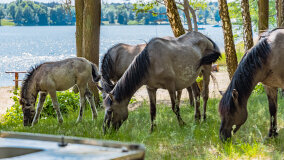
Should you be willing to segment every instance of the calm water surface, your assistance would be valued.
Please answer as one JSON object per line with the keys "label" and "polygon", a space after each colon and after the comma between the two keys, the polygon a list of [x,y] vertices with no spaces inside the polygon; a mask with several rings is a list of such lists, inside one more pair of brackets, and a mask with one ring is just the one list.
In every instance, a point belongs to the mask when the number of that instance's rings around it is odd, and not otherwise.
{"label": "calm water surface", "polygon": [[[52,26],[10,27],[0,26],[0,86],[12,86],[14,78],[12,74],[6,74],[5,71],[26,71],[32,66],[47,61],[51,61],[60,60],[66,58],[73,57],[76,55],[75,36],[75,26]],[[171,29],[169,25],[139,25],[135,26],[101,26],[100,55],[102,55],[113,45],[117,43],[124,43],[133,44],[144,43],[144,41],[148,41],[154,37],[173,36]],[[222,28],[216,28],[208,25],[206,26],[200,26],[206,29],[201,31],[201,32],[213,39],[221,49],[223,46],[223,37]],[[20,79],[22,79],[24,75],[20,75]]]}

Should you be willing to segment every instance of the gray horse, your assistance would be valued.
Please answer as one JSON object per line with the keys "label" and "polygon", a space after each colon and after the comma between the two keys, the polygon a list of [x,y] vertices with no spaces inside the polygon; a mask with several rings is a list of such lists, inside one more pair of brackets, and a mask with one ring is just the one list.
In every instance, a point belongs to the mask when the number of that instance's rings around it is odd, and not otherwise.
{"label": "gray horse", "polygon": [[[83,58],[71,58],[63,60],[54,62],[47,62],[39,65],[31,69],[27,74],[23,82],[21,91],[20,102],[21,106],[22,104],[24,126],[33,125],[37,123],[47,94],[49,94],[52,100],[53,106],[57,114],[58,122],[62,123],[63,121],[56,95],[56,91],[61,91],[66,90],[75,85],[77,85],[79,89],[80,93],[80,112],[78,117],[77,122],[82,119],[83,112],[85,105],[85,98],[87,98],[91,106],[93,114],[93,119],[97,117],[97,113],[93,97],[88,88],[87,84],[92,82],[92,81],[97,83],[100,79],[101,76],[98,74],[97,67],[93,64],[87,60]],[[39,92],[39,100],[36,112],[35,114],[35,105],[37,98]]]}
{"label": "gray horse", "polygon": [[[145,48],[146,44],[130,45],[122,43],[119,43],[109,49],[102,59],[101,70],[100,68],[102,77],[101,82],[103,94],[103,97],[105,97],[105,92],[107,93],[111,91],[114,87],[116,82],[121,78],[123,74],[136,56]],[[202,71],[204,78],[203,84],[204,88],[202,96],[203,98],[203,118],[206,119],[206,107],[209,95],[209,85],[210,79],[209,77],[211,73],[211,67],[209,66],[204,67],[205,71]],[[187,89],[189,96],[190,103],[193,107],[194,104],[193,95],[195,100],[195,107],[199,108],[200,103],[199,98],[200,100],[200,91],[195,81],[192,87],[187,87]],[[180,101],[182,90],[177,91],[177,104],[178,106]],[[170,37],[164,37],[162,39],[173,40],[176,38]],[[198,119],[199,117],[195,117]]]}
{"label": "gray horse", "polygon": [[[147,85],[147,89],[150,97],[151,119],[151,130],[153,130],[156,113],[156,90],[159,88],[167,89],[170,95],[173,111],[176,115],[180,125],[185,124],[180,115],[179,108],[176,101],[177,100],[175,92],[191,86],[195,81],[203,67],[209,66],[218,59],[221,55],[218,47],[211,39],[198,32],[189,32],[176,39],[170,40],[159,38],[155,38],[150,41],[144,49],[132,62],[126,71],[117,83],[112,91],[108,94],[104,100],[104,105],[106,109],[103,126],[105,132],[106,127],[109,128],[111,123],[114,128],[118,129],[128,116],[128,109],[127,107],[130,100],[134,93],[143,85]],[[196,115],[200,113],[199,108],[197,108]]]}
{"label": "gray horse", "polygon": [[221,120],[220,132],[219,132],[221,140],[225,140],[231,137],[233,132],[237,132],[240,127],[246,122],[248,114],[247,109],[247,103],[250,96],[253,90],[258,83],[261,82],[265,85],[266,92],[268,99],[269,104],[270,120],[270,127],[268,135],[269,137],[273,137],[278,135],[277,130],[277,88],[284,88],[284,71],[283,67],[284,57],[284,42],[284,28],[281,29],[277,28],[273,30],[262,34],[258,43],[245,54],[240,63],[230,83],[219,104],[219,109]]}

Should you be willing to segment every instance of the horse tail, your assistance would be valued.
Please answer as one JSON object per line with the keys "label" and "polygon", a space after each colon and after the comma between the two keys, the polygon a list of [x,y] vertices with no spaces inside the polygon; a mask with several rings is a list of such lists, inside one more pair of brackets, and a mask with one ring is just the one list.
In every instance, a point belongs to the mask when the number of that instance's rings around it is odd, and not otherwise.
{"label": "horse tail", "polygon": [[101,74],[102,76],[101,85],[104,91],[108,93],[109,92],[114,88],[114,84],[112,83],[110,79],[110,75],[114,74],[113,73],[113,66],[114,62],[113,62],[111,57],[109,53],[112,48],[108,50],[108,51],[103,57],[101,65]]}
{"label": "horse tail", "polygon": [[211,54],[205,55],[205,56],[201,58],[198,68],[203,65],[210,65],[215,62],[220,58],[221,58],[221,54],[220,52],[215,50],[215,52],[214,50]]}
{"label": "horse tail", "polygon": [[94,82],[98,82],[101,78],[101,77],[98,72],[97,69],[96,65],[92,63],[91,62],[92,70],[92,78]]}

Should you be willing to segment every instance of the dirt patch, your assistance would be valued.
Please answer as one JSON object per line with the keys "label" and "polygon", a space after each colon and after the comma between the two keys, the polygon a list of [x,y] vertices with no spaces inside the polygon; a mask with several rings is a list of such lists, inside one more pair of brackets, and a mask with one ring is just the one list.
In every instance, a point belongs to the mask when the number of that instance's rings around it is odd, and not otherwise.
{"label": "dirt patch", "polygon": [[[221,96],[219,92],[219,90],[221,91],[225,91],[230,82],[228,72],[223,70],[219,71],[221,72],[212,72],[213,76],[216,78],[217,84],[212,80],[212,76],[210,79],[209,90],[209,97],[212,98],[220,98]],[[158,89],[157,94],[157,102],[160,103],[164,103],[169,104],[170,102],[170,98],[167,90],[162,89]],[[149,100],[148,95],[146,88],[146,86],[143,86],[136,92],[134,96],[137,100],[138,101],[142,101],[146,100],[147,101]],[[182,95],[181,99],[184,100],[188,100],[188,92],[184,89],[182,93]]]}
{"label": "dirt patch", "polygon": [[13,101],[10,97],[14,96],[13,95],[13,87],[0,87],[0,118],[2,117],[2,113],[3,114],[6,112],[7,108],[11,107],[13,105]]}

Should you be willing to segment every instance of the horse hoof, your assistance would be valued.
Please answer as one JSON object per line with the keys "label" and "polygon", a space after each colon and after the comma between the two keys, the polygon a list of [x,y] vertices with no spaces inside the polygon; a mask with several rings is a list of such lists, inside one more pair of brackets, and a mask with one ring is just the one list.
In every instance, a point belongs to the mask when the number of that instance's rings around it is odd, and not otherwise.
{"label": "horse hoof", "polygon": [[274,138],[278,136],[278,134],[275,130],[274,132],[269,132],[268,138],[269,137],[270,138]]}
{"label": "horse hoof", "polygon": [[201,116],[199,115],[195,115],[195,121],[200,121],[201,120]]}

